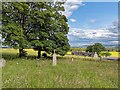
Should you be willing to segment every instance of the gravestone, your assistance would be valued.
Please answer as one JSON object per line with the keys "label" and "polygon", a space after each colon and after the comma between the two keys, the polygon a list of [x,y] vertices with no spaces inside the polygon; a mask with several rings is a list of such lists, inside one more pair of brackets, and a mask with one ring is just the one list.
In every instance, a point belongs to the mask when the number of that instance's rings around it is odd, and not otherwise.
{"label": "gravestone", "polygon": [[98,55],[95,51],[94,58],[98,58]]}
{"label": "gravestone", "polygon": [[1,58],[0,61],[0,68],[5,66],[6,61],[5,60]]}
{"label": "gravestone", "polygon": [[72,60],[73,61],[74,61],[73,57]]}
{"label": "gravestone", "polygon": [[53,60],[53,66],[56,66],[57,61],[56,60],[56,54],[54,49]]}

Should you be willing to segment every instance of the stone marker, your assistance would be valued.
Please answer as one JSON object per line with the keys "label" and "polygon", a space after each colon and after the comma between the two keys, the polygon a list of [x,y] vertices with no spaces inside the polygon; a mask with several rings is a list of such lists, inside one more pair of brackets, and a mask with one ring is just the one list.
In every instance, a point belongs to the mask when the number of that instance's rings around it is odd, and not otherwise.
{"label": "stone marker", "polygon": [[2,58],[0,60],[0,68],[5,66],[6,61]]}
{"label": "stone marker", "polygon": [[98,58],[98,55],[95,51],[94,58]]}
{"label": "stone marker", "polygon": [[72,62],[74,60],[72,57]]}
{"label": "stone marker", "polygon": [[53,66],[55,66],[57,62],[56,59],[56,55],[55,50],[54,48],[53,60]]}

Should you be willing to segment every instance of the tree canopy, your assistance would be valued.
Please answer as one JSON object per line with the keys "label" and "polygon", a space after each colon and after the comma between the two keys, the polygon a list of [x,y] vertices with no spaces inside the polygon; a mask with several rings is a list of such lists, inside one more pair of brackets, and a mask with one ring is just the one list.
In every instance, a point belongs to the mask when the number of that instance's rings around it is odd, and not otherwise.
{"label": "tree canopy", "polygon": [[5,45],[12,46],[14,48],[19,48],[19,56],[21,57],[23,49],[29,45],[25,34],[27,32],[25,32],[27,28],[28,18],[28,7],[29,7],[27,3],[19,2],[3,2],[2,5],[2,38],[4,39],[3,44]]}
{"label": "tree canopy", "polygon": [[61,13],[64,11],[64,7],[63,6],[64,2],[9,2],[5,2],[2,4],[3,12],[3,16],[2,21],[3,23],[2,36],[4,40],[3,45],[13,46],[13,48],[19,48],[20,52],[18,53],[21,53],[22,52],[24,48],[33,48],[33,49],[38,51],[38,58],[40,58],[41,51],[45,51],[50,54],[52,54],[54,49],[56,49],[56,53],[60,55],[65,55],[70,48],[70,46],[68,42],[68,39],[66,35],[67,34],[69,29],[66,16]]}
{"label": "tree canopy", "polygon": [[95,52],[99,55],[101,51],[104,51],[105,49],[105,47],[100,43],[96,43],[93,45],[91,45],[86,48],[86,52],[90,52],[95,53]]}

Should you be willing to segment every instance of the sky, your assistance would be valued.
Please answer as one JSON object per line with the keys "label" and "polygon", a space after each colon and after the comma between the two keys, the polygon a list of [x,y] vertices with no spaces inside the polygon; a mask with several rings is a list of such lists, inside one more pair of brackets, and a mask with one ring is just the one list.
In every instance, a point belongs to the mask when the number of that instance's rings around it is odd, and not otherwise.
{"label": "sky", "polygon": [[118,31],[117,27],[118,19],[118,2],[85,2],[81,0],[74,0],[74,3],[72,0],[68,0],[64,5],[65,9],[64,16],[65,14],[68,19],[69,31],[68,35],[69,42],[72,47],[80,47],[96,43],[102,43],[102,44],[107,46],[108,45],[118,45]]}

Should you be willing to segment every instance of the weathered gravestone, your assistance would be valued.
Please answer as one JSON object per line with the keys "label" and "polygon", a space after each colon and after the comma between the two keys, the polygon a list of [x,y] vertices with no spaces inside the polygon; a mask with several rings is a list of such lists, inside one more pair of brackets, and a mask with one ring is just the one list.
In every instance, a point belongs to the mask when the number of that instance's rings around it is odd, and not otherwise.
{"label": "weathered gravestone", "polygon": [[0,68],[5,66],[6,61],[2,58],[0,60]]}
{"label": "weathered gravestone", "polygon": [[98,58],[98,55],[95,51],[94,58]]}
{"label": "weathered gravestone", "polygon": [[72,60],[73,61],[74,61],[73,57]]}
{"label": "weathered gravestone", "polygon": [[54,67],[57,63],[56,58],[56,54],[54,49],[53,60],[53,65]]}

